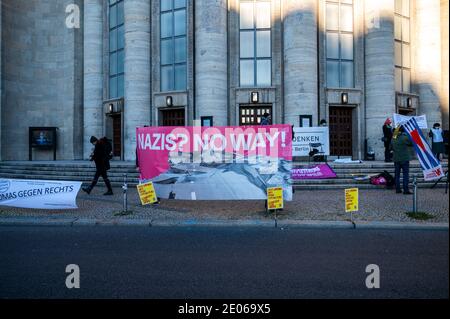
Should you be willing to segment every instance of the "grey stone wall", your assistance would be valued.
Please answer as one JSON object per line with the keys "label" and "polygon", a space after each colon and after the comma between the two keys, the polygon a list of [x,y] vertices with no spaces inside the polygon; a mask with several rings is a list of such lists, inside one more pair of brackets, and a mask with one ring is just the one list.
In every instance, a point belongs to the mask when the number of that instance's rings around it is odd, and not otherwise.
{"label": "grey stone wall", "polygon": [[448,44],[448,32],[449,28],[448,21],[448,0],[441,0],[441,34],[442,72],[441,98],[442,118],[443,129],[449,130],[449,115],[448,111],[449,107],[449,71],[449,65],[448,61],[449,57]]}
{"label": "grey stone wall", "polygon": [[364,70],[365,72],[364,43],[364,28],[365,24],[364,19],[364,0],[353,1],[354,17],[354,76],[355,84],[354,88],[327,88],[326,79],[326,63],[327,59],[326,44],[326,0],[320,0],[318,13],[319,19],[318,23],[319,33],[319,41],[318,45],[319,55],[319,70],[318,74],[319,88],[319,121],[323,119],[329,122],[330,107],[339,106],[341,103],[341,93],[347,93],[349,97],[349,104],[353,109],[354,118],[352,126],[353,155],[354,159],[364,159],[365,121],[365,102],[364,97],[365,79]]}
{"label": "grey stone wall", "polygon": [[299,125],[299,115],[312,115],[313,119],[313,123],[318,123],[318,94],[317,53],[318,48],[317,35],[317,14],[318,4],[316,0],[284,0],[284,94],[284,105],[285,113],[284,122],[296,125]]}
{"label": "grey stone wall", "polygon": [[272,60],[272,82],[271,86],[265,87],[240,87],[240,66],[239,21],[240,11],[239,0],[228,0],[228,7],[228,78],[229,85],[228,89],[229,109],[229,125],[239,125],[240,116],[239,111],[240,106],[251,104],[250,98],[252,92],[258,92],[260,97],[259,105],[272,105],[273,117],[272,115],[273,123],[283,123],[284,114],[283,103],[283,75],[283,64],[282,5],[284,0],[273,0],[271,10],[272,25],[271,30]]}
{"label": "grey stone wall", "polygon": [[[159,0],[125,0],[125,86],[124,129],[125,159],[133,161],[135,154],[135,127],[143,125],[158,125],[158,109],[165,106],[165,95],[173,95],[176,106],[186,107],[187,124],[192,124],[194,105],[194,54],[196,75],[195,98],[196,119],[202,116],[214,116],[214,125],[237,125],[239,105],[249,103],[250,91],[260,91],[261,103],[273,104],[274,122],[298,124],[300,114],[312,114],[314,123],[328,116],[328,104],[339,104],[340,90],[328,90],[325,84],[325,49],[323,33],[325,0],[272,0],[272,86],[263,88],[239,88],[239,0],[188,0],[188,86],[185,92],[159,92]],[[57,159],[78,159],[89,155],[91,147],[88,141],[90,135],[102,135],[104,130],[102,102],[107,99],[108,40],[107,25],[107,0],[0,0],[0,160],[28,160],[28,126],[57,126],[59,142]],[[363,158],[364,139],[368,138],[368,147],[376,152],[377,159],[383,159],[383,144],[380,139],[382,123],[395,112],[394,57],[394,0],[373,1],[355,0],[355,89],[346,89],[355,108],[354,156]],[[415,37],[412,44],[413,95],[421,103],[417,112],[427,114],[430,123],[442,120],[444,128],[448,128],[448,0],[416,0],[411,23]],[[79,5],[85,19],[84,30],[67,29],[65,25],[65,7],[72,2]],[[35,159],[51,159],[51,152],[38,151],[33,154]]]}
{"label": "grey stone wall", "polygon": [[368,151],[373,150],[378,160],[384,159],[384,146],[381,140],[382,134],[382,127],[387,117],[391,117],[395,111],[395,93],[394,68],[394,1],[366,1],[365,23],[366,27],[365,51],[366,75],[365,83],[366,101],[366,136],[368,143]]}
{"label": "grey stone wall", "polygon": [[196,85],[195,94],[196,114],[197,120],[204,116],[214,116],[214,125],[221,126],[225,126],[228,124],[227,117],[228,106],[227,87],[228,85],[227,70],[227,0],[221,0],[211,1],[209,0],[195,0],[195,14],[196,74]]}
{"label": "grey stone wall", "polygon": [[3,90],[3,86],[2,65],[3,59],[2,38],[2,0],[0,0],[0,162],[2,159],[2,115],[1,117],[2,111]]}
{"label": "grey stone wall", "polygon": [[194,57],[194,46],[195,48],[194,33],[195,26],[194,19],[194,10],[195,0],[186,0],[187,20],[187,65],[187,85],[186,90],[178,91],[161,92],[160,51],[160,13],[161,9],[160,5],[160,1],[152,1],[151,4],[151,82],[152,101],[151,106],[151,125],[159,125],[162,121],[160,112],[167,108],[165,97],[172,96],[173,100],[173,107],[178,108],[183,108],[185,112],[186,125],[192,125],[194,118],[194,81],[194,70],[195,66]]}
{"label": "grey stone wall", "polygon": [[124,3],[125,25],[125,96],[124,119],[124,150],[125,160],[134,160],[136,147],[136,127],[146,125],[150,125],[151,79],[150,68],[151,70],[150,57],[151,48],[150,39],[150,2],[147,0],[126,0]]}
{"label": "grey stone wall", "polygon": [[436,122],[441,122],[440,98],[441,86],[441,74],[443,70],[441,67],[441,55],[440,0],[416,0],[415,21],[415,39],[416,43],[415,58],[415,71],[416,75],[415,79],[416,85],[420,98],[419,112],[427,115],[427,120],[430,128]]}
{"label": "grey stone wall", "polygon": [[100,137],[103,133],[103,110],[102,106],[103,96],[103,74],[102,70],[103,66],[103,0],[85,0],[84,7],[84,118],[84,135],[83,143],[84,149],[83,153],[85,159],[88,159],[92,149],[92,146],[89,140],[91,136],[95,136]]}
{"label": "grey stone wall", "polygon": [[441,102],[442,118],[443,128],[447,130],[449,129],[449,63],[449,0],[441,0],[441,11],[440,9],[441,17],[440,21],[441,23],[440,30],[441,28],[441,67],[442,71],[441,78],[441,90],[440,94],[441,98]]}
{"label": "grey stone wall", "polygon": [[[81,33],[80,29],[66,29],[66,6],[74,3],[82,6],[82,0],[3,0],[2,39],[4,52],[3,56],[5,63],[3,70],[4,97],[1,110],[2,126],[2,160],[28,160],[28,127],[33,126],[58,126],[58,144],[57,159],[76,159],[82,157],[80,145],[82,145],[81,98],[82,72],[80,60],[82,56]],[[35,159],[52,159],[52,153],[47,151],[36,151],[34,155]]]}

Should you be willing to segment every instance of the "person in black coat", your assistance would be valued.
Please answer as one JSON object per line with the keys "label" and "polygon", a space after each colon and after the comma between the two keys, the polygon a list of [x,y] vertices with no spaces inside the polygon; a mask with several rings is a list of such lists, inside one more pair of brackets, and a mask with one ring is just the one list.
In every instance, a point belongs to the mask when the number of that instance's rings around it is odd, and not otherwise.
{"label": "person in black coat", "polygon": [[391,125],[391,121],[388,117],[385,122],[382,129],[383,129],[383,139],[385,151],[385,162],[392,162],[391,145],[392,140],[393,136],[393,130]]}
{"label": "person in black coat", "polygon": [[109,154],[107,154],[106,142],[102,140],[98,140],[96,137],[92,136],[90,142],[95,146],[93,154],[91,156],[91,161],[94,161],[96,168],[96,172],[93,180],[90,186],[84,187],[81,189],[89,195],[97,183],[100,176],[102,177],[107,187],[108,191],[103,195],[113,195],[112,187],[109,178],[108,180],[107,172],[110,168],[109,158]]}

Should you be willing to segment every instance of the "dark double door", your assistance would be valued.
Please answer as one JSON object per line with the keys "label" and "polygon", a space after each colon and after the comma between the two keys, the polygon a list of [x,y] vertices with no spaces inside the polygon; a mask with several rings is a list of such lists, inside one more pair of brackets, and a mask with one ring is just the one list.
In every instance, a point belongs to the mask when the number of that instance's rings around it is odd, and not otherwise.
{"label": "dark double door", "polygon": [[161,110],[161,116],[162,116],[160,124],[163,126],[185,126],[185,109],[171,109],[167,110]]}
{"label": "dark double door", "polygon": [[241,106],[240,108],[239,125],[245,125],[243,126],[252,125],[260,125],[262,118],[265,113],[269,114],[272,118],[272,106],[270,105],[250,105],[246,106]]}
{"label": "dark double door", "polygon": [[113,156],[116,157],[121,157],[122,143],[122,120],[121,122],[122,116],[119,114],[112,116],[113,126]]}
{"label": "dark double door", "polygon": [[353,136],[352,127],[353,126],[352,119],[352,108],[348,107],[330,107],[329,123],[330,137],[330,152],[332,156],[352,156],[352,140]]}

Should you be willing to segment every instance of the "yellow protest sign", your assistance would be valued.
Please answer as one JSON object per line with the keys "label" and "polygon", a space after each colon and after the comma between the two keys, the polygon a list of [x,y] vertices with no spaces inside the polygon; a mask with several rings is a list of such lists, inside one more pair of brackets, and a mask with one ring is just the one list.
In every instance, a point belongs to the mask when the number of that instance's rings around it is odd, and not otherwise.
{"label": "yellow protest sign", "polygon": [[359,192],[358,188],[353,188],[349,189],[345,189],[345,211],[348,212],[355,212],[359,210]]}
{"label": "yellow protest sign", "polygon": [[267,202],[268,210],[270,210],[283,209],[284,205],[283,196],[283,188],[281,187],[270,187],[272,188],[267,188],[267,198],[268,204]]}
{"label": "yellow protest sign", "polygon": [[139,184],[137,187],[138,192],[142,205],[146,205],[155,203],[158,201],[154,187],[153,182],[149,182],[144,184]]}

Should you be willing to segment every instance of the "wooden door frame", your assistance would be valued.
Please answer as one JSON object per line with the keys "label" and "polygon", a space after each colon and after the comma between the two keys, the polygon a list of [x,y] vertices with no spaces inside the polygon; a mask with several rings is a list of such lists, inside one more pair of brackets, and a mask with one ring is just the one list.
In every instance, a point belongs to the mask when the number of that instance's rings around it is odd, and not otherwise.
{"label": "wooden door frame", "polygon": [[[339,104],[330,104],[328,108],[328,124],[330,127],[331,123],[330,116],[332,108],[336,108],[347,109],[351,111],[351,144],[351,154],[349,155],[339,155],[329,154],[332,156],[350,156],[353,158],[355,157],[355,153],[357,153],[357,150],[355,150],[355,142],[358,143],[358,139],[356,135],[355,124],[357,124],[358,119],[355,113],[357,109],[358,105],[352,104],[345,105]],[[330,147],[331,145],[331,138],[332,133],[331,130],[331,126],[330,129]]]}
{"label": "wooden door frame", "polygon": [[157,123],[158,121],[158,126],[163,126],[163,115],[165,111],[180,111],[180,110],[184,111],[184,119],[185,127],[187,124],[187,108],[185,107],[165,107],[163,108],[158,108],[158,116]]}
{"label": "wooden door frame", "polygon": [[[124,160],[124,147],[125,143],[124,138],[124,113],[122,112],[117,112],[113,113],[107,113],[106,116],[106,120],[109,123],[105,123],[104,130],[104,135],[113,140],[114,138],[114,129],[113,124],[114,126],[114,121],[113,117],[118,116],[120,116],[121,120],[121,129],[120,127],[121,133],[120,132],[121,138],[121,142],[120,157],[113,157],[113,160]],[[114,146],[114,140],[113,142],[113,148]]]}
{"label": "wooden door frame", "polygon": [[[239,126],[243,126],[247,125],[246,123],[242,123],[242,121],[241,112],[242,108],[268,108],[270,109],[270,113],[272,120],[272,125],[274,122],[274,113],[273,104],[269,103],[265,104],[240,104],[238,108],[238,124]],[[261,125],[257,123],[255,124],[250,124],[253,125]]]}
{"label": "wooden door frame", "polygon": [[120,151],[119,149],[120,154],[119,156],[115,156],[113,157],[118,157],[121,159],[122,159],[123,153],[123,129],[122,122],[123,124],[122,117],[123,117],[121,113],[116,113],[111,116],[113,122],[112,127],[113,128],[112,133],[112,139],[113,149],[113,153],[116,151],[115,144],[114,124],[114,122],[115,118],[119,117],[120,119]]}

